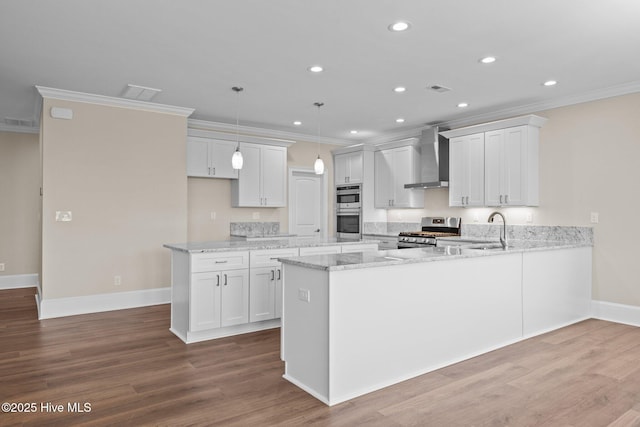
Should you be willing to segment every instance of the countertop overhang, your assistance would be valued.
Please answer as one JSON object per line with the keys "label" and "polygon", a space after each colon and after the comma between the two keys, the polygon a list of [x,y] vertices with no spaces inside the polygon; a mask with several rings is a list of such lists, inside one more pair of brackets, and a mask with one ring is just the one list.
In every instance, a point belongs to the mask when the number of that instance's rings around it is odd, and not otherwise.
{"label": "countertop overhang", "polygon": [[342,241],[336,238],[300,237],[291,237],[271,240],[245,241],[240,240],[236,241],[230,240],[180,243],[172,244],[164,244],[163,247],[173,250],[190,253],[219,252],[232,251],[255,250],[312,247],[338,245],[347,245],[375,243],[379,243],[378,240],[371,239],[352,241]]}
{"label": "countertop overhang", "polygon": [[[542,251],[593,246],[589,243],[546,241],[523,241],[510,241],[508,248],[490,248],[486,249],[465,247],[456,244],[434,247],[389,250],[323,255],[315,255],[299,257],[279,258],[278,260],[283,263],[321,270],[335,271],[396,265],[489,256],[538,251]],[[487,243],[500,243],[496,241]]]}

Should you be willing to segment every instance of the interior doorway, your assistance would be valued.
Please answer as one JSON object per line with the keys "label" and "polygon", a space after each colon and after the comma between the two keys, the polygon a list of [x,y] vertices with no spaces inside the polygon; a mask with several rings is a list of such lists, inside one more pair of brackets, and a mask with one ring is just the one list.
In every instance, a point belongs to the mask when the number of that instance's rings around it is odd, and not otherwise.
{"label": "interior doorway", "polygon": [[327,174],[320,175],[316,175],[312,169],[306,168],[289,168],[289,233],[301,236],[315,236],[328,237],[328,183]]}

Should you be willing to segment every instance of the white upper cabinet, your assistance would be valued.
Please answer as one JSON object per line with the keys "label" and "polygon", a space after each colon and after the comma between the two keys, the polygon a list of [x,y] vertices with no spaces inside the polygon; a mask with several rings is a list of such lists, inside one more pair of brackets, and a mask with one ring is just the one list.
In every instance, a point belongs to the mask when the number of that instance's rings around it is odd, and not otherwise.
{"label": "white upper cabinet", "polygon": [[490,206],[538,206],[538,128],[530,126],[519,126],[511,128],[486,132],[485,137],[485,205]]}
{"label": "white upper cabinet", "polygon": [[354,152],[334,155],[334,176],[335,184],[362,183],[363,179],[363,151],[358,152]]}
{"label": "white upper cabinet", "polygon": [[238,179],[238,171],[233,169],[231,163],[231,159],[236,147],[236,143],[232,141],[197,137],[188,137],[187,142],[187,175],[191,177],[226,178]]}
{"label": "white upper cabinet", "polygon": [[471,206],[484,206],[484,176],[485,172],[484,153],[484,133],[476,134],[453,138],[449,142],[449,202],[450,206],[458,206],[462,207]]}
{"label": "white upper cabinet", "polygon": [[420,155],[417,147],[410,145],[376,151],[374,156],[375,184],[374,200],[376,208],[390,209],[397,208],[424,208],[424,191],[419,190],[404,189],[405,184],[417,182],[419,178],[419,167]]}
{"label": "white upper cabinet", "polygon": [[250,143],[240,143],[240,148],[245,162],[239,173],[238,180],[232,182],[232,207],[286,207],[286,188],[287,148],[282,146],[266,145]]}
{"label": "white upper cabinet", "polygon": [[450,206],[536,206],[540,203],[538,197],[539,187],[539,128],[548,120],[542,117],[529,115],[442,132],[443,136],[450,138]]}

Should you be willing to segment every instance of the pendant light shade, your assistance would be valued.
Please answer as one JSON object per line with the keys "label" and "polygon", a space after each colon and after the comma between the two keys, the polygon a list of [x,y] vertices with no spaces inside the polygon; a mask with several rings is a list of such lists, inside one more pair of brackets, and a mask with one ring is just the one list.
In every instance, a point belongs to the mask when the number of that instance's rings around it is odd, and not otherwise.
{"label": "pendant light shade", "polygon": [[318,154],[318,156],[314,163],[314,168],[315,174],[322,175],[324,172],[324,162],[320,157]]}
{"label": "pendant light shade", "polygon": [[232,156],[231,163],[232,161],[232,167],[234,170],[238,170],[242,169],[243,165],[243,156],[240,151],[239,142],[239,103],[240,98],[239,96],[243,89],[242,87],[232,87],[232,90],[236,92],[238,96],[237,98],[236,119],[236,149]]}
{"label": "pendant light shade", "polygon": [[239,147],[237,147],[235,152],[233,153],[232,158],[232,168],[238,170],[242,169],[243,165],[243,156],[239,149]]}
{"label": "pendant light shade", "polygon": [[[323,160],[320,157],[319,152],[317,158],[314,163],[314,168],[315,174],[319,175],[323,175],[325,169]],[[317,127],[317,142],[319,145],[320,135],[320,108],[325,104],[320,102],[315,102],[314,105],[318,108]]]}

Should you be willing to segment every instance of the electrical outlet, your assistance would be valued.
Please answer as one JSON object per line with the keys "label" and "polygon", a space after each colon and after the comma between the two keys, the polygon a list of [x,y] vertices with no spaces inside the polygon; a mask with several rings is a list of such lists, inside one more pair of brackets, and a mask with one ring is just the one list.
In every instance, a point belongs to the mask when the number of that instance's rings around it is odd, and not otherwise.
{"label": "electrical outlet", "polygon": [[298,293],[298,299],[301,301],[306,302],[310,302],[310,291],[307,289],[299,288]]}
{"label": "electrical outlet", "polygon": [[5,270],[5,263],[0,263],[0,272],[6,271]]}
{"label": "electrical outlet", "polygon": [[473,216],[473,220],[475,223],[479,222],[479,217],[478,213],[474,213]]}
{"label": "electrical outlet", "polygon": [[210,216],[211,221],[216,220],[217,215],[216,211],[211,211]]}
{"label": "electrical outlet", "polygon": [[68,222],[72,221],[72,212],[70,211],[56,211],[55,220],[57,222]]}
{"label": "electrical outlet", "polygon": [[117,275],[115,276],[114,277],[114,286],[121,286],[122,282],[122,280],[121,276]]}
{"label": "electrical outlet", "polygon": [[590,217],[590,222],[595,224],[599,223],[599,213],[597,212],[591,212]]}
{"label": "electrical outlet", "polygon": [[531,212],[527,212],[525,216],[525,222],[528,223],[532,223],[533,221],[533,214]]}

